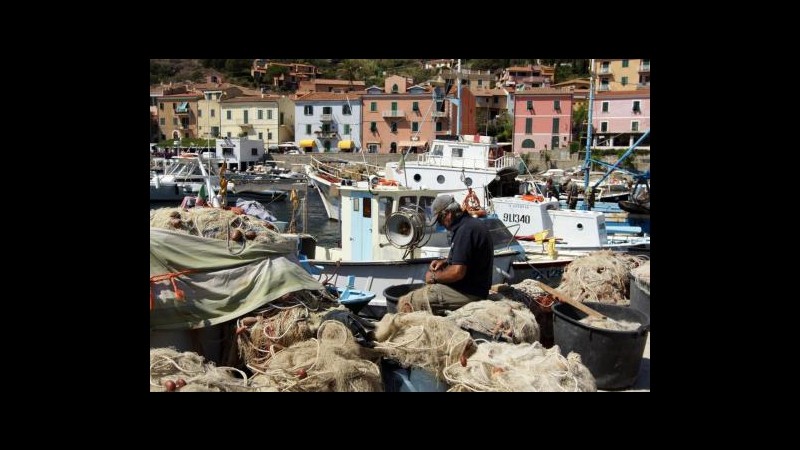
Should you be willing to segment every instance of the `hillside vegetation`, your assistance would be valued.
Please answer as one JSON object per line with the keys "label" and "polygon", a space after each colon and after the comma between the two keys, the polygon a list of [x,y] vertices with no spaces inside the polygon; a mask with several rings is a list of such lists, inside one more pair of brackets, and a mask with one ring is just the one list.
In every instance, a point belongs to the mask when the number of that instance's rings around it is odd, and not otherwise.
{"label": "hillside vegetation", "polygon": [[[396,74],[413,78],[415,83],[424,81],[434,77],[437,71],[424,69],[420,59],[272,59],[276,62],[297,62],[311,64],[317,66],[321,73],[321,78],[364,81],[367,87],[374,85],[382,86],[385,76]],[[194,81],[203,81],[205,71],[213,69],[223,74],[227,81],[249,87],[257,87],[249,74],[253,59],[150,59],[150,83]],[[579,77],[587,77],[589,61],[585,59],[541,59],[540,63],[556,67],[555,79],[556,83]],[[461,65],[465,68],[496,71],[509,66],[535,64],[537,59],[463,59]]]}

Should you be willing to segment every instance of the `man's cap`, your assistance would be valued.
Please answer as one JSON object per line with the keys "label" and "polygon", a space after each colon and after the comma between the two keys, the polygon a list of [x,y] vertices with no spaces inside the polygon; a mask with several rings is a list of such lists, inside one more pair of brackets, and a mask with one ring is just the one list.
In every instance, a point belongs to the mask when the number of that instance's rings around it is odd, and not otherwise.
{"label": "man's cap", "polygon": [[427,225],[432,226],[436,224],[438,220],[439,214],[447,208],[450,204],[455,203],[453,196],[449,195],[441,195],[436,197],[432,204],[432,208],[433,218]]}

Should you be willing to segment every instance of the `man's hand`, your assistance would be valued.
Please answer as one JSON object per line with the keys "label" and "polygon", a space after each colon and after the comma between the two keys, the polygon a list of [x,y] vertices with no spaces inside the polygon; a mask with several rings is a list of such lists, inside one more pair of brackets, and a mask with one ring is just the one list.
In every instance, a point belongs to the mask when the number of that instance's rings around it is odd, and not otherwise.
{"label": "man's hand", "polygon": [[432,261],[429,267],[431,271],[437,271],[443,268],[446,264],[446,260],[444,259],[437,259]]}

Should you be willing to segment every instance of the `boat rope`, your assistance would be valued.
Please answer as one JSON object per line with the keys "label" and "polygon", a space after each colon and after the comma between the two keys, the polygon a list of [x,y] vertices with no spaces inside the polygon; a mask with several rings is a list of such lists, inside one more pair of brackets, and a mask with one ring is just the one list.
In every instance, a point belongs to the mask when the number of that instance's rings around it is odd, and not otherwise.
{"label": "boat rope", "polygon": [[155,301],[155,295],[153,289],[153,284],[157,282],[168,280],[171,281],[175,295],[175,298],[180,301],[185,301],[185,295],[184,291],[178,288],[174,279],[181,275],[195,272],[194,268],[181,271],[163,274],[150,277],[150,311],[154,311]]}

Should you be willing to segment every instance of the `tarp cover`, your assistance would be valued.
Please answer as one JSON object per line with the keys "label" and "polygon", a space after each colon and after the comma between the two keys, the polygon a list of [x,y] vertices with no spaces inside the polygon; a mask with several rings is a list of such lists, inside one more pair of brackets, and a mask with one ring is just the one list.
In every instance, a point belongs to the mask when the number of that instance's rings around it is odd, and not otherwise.
{"label": "tarp cover", "polygon": [[150,314],[150,330],[203,328],[231,320],[262,307],[288,293],[300,290],[322,290],[322,285],[296,263],[297,240],[288,239],[276,242],[248,241],[246,249],[239,254],[233,255],[241,248],[239,243],[230,241],[230,252],[226,241],[184,234],[150,227],[150,277],[191,270],[191,272],[174,277],[175,284],[184,294],[184,300],[177,300],[171,280],[151,281],[151,291],[154,296],[154,308]]}

